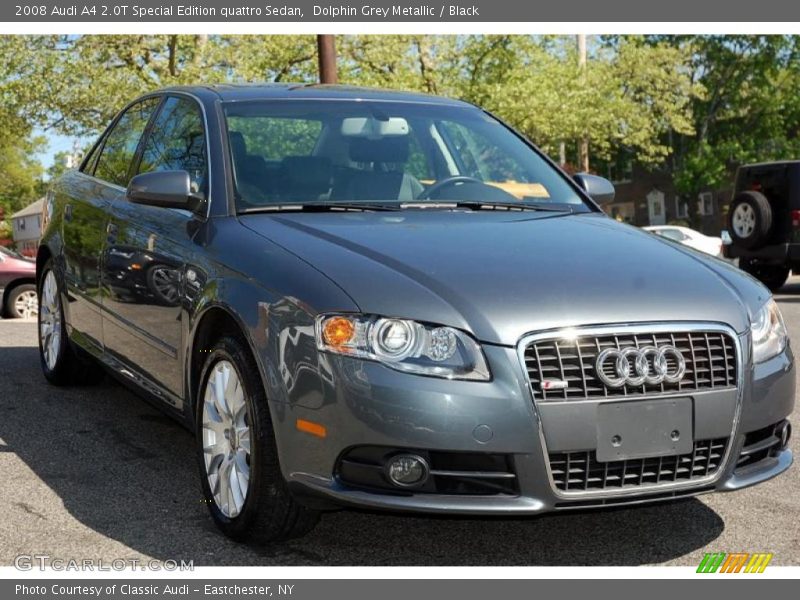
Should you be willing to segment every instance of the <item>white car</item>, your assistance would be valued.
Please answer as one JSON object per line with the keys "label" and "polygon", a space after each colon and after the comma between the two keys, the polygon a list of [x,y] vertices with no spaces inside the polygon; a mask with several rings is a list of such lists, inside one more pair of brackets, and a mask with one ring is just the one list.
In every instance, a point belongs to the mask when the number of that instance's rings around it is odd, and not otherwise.
{"label": "white car", "polygon": [[688,246],[714,256],[721,256],[723,244],[722,239],[718,237],[707,236],[699,232],[689,228],[680,226],[650,226],[642,228],[657,235]]}

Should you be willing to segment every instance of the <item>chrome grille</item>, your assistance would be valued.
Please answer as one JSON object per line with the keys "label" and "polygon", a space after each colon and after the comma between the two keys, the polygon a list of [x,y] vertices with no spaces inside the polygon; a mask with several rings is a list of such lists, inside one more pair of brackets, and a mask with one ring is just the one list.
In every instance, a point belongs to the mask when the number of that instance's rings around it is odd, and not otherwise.
{"label": "chrome grille", "polygon": [[681,455],[670,455],[650,458],[614,461],[602,463],[597,461],[595,450],[549,454],[549,460],[552,477],[556,489],[566,492],[575,491],[592,491],[622,489],[694,480],[713,475],[719,468],[727,447],[728,438],[715,439],[695,442],[693,452]]}
{"label": "chrome grille", "polygon": [[[592,398],[618,397],[723,388],[737,386],[736,345],[731,335],[715,331],[686,331],[688,332],[585,335],[574,338],[537,340],[527,345],[524,350],[524,360],[535,400],[551,401]],[[616,388],[607,387],[595,374],[595,362],[599,353],[608,348],[622,349],[628,347],[663,346],[672,345],[681,352],[686,362],[686,372],[681,382]],[[565,382],[566,388],[542,390],[542,381],[547,379]]]}

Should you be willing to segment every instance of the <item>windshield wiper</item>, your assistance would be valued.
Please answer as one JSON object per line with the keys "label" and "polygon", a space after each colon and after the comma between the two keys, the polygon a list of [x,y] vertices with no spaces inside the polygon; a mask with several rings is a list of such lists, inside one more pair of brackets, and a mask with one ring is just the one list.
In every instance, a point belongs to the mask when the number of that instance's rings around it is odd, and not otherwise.
{"label": "windshield wiper", "polygon": [[316,212],[339,211],[395,211],[399,210],[399,205],[383,204],[378,204],[359,202],[314,202],[310,203],[295,203],[273,204],[247,208],[240,210],[239,214],[261,213],[268,212]]}
{"label": "windshield wiper", "polygon": [[525,211],[539,211],[565,213],[570,214],[574,212],[572,208],[567,206],[547,206],[540,204],[526,203],[467,201],[439,202],[432,201],[430,202],[411,202],[399,204],[401,209],[443,209],[466,208],[473,210]]}
{"label": "windshield wiper", "polygon": [[279,212],[379,211],[396,211],[406,209],[449,210],[463,208],[477,211],[482,210],[505,211],[513,212],[520,211],[538,211],[571,214],[575,212],[570,206],[549,206],[538,204],[521,202],[517,203],[507,202],[463,201],[421,201],[419,202],[387,203],[349,202],[321,202],[269,204],[242,209],[239,214]]}

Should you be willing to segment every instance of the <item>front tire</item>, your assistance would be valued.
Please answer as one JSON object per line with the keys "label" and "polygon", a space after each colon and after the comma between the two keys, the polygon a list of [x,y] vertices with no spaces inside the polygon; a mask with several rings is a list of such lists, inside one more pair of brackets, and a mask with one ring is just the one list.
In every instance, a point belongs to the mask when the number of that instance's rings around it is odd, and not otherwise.
{"label": "front tire", "polygon": [[299,537],[309,532],[317,523],[320,514],[297,503],[292,496],[280,471],[273,427],[265,394],[254,359],[245,344],[238,337],[224,337],[211,349],[203,369],[197,396],[196,423],[197,450],[204,498],[213,519],[221,531],[236,541],[253,541],[264,543]]}
{"label": "front tire", "polygon": [[102,378],[103,372],[100,367],[88,358],[79,357],[69,341],[67,333],[62,302],[62,293],[53,267],[52,260],[48,260],[43,267],[38,290],[38,332],[41,368],[46,379],[52,384],[59,386],[94,383]]}

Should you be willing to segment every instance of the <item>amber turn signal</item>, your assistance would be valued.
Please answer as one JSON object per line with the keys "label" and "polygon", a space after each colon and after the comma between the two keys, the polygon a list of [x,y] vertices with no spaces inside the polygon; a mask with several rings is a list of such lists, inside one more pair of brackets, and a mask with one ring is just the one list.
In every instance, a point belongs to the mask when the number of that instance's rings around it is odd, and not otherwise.
{"label": "amber turn signal", "polygon": [[300,431],[314,435],[321,438],[325,438],[327,434],[326,426],[299,418],[296,421],[296,428]]}
{"label": "amber turn signal", "polygon": [[322,333],[323,341],[330,346],[337,347],[343,346],[353,340],[355,333],[355,328],[354,324],[350,319],[343,317],[332,317],[324,321]]}

